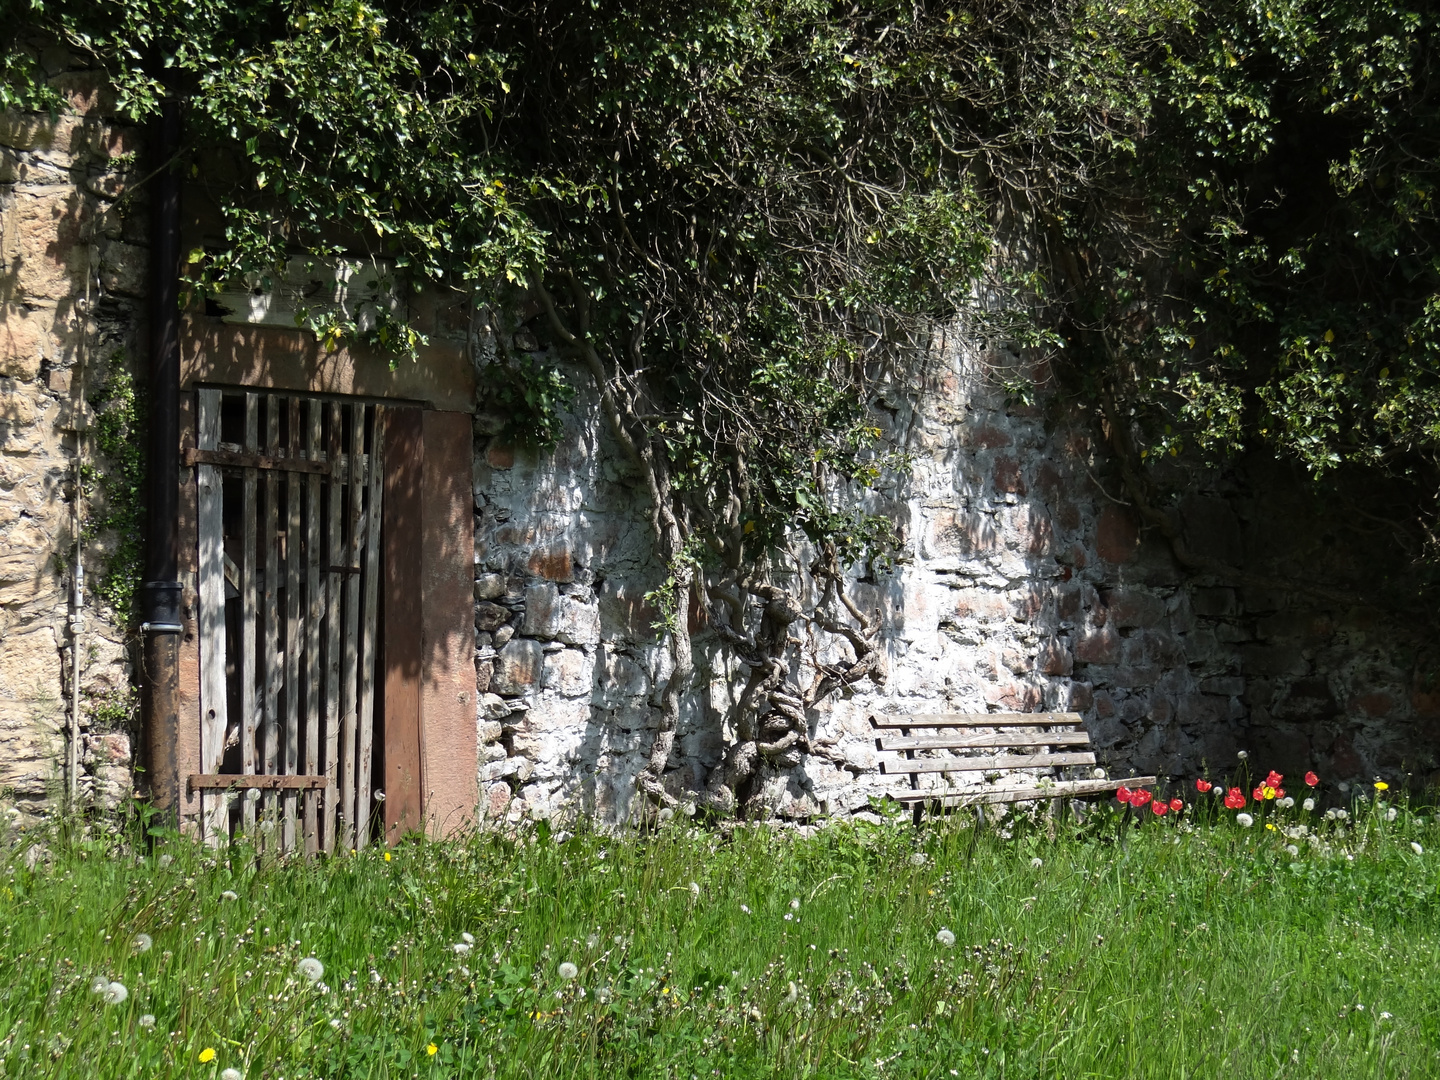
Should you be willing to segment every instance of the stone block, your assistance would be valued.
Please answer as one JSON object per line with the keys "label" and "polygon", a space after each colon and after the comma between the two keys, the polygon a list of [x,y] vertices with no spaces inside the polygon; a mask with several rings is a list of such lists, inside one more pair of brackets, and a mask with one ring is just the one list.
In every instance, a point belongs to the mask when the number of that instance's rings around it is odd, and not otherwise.
{"label": "stone block", "polygon": [[551,689],[567,697],[578,697],[589,693],[592,683],[593,662],[586,654],[577,649],[563,649],[544,657],[541,685],[545,689]]}
{"label": "stone block", "polygon": [[1238,607],[1235,589],[1226,587],[1215,587],[1211,588],[1197,588],[1191,591],[1191,602],[1194,613],[1198,616],[1214,618],[1232,616],[1236,614]]}
{"label": "stone block", "polygon": [[1246,681],[1240,676],[1217,676],[1202,680],[1200,684],[1201,691],[1205,693],[1226,696],[1239,696],[1245,693],[1246,687]]}
{"label": "stone block", "polygon": [[992,481],[997,492],[1025,495],[1028,491],[1018,458],[1009,456],[1001,456],[995,460],[992,470]]}
{"label": "stone block", "polygon": [[138,298],[144,297],[148,290],[148,251],[138,246],[119,242],[112,242],[105,246],[100,262],[100,280],[103,288],[112,293]]}
{"label": "stone block", "polygon": [[1133,589],[1114,589],[1101,594],[1108,609],[1108,619],[1119,629],[1138,627],[1151,627],[1156,625],[1165,617],[1165,603],[1161,598],[1149,593]]}
{"label": "stone block", "polygon": [[475,605],[474,625],[478,631],[487,633],[495,631],[509,620],[511,614],[508,609],[489,601],[480,600]]}
{"label": "stone block", "polygon": [[519,632],[523,635],[547,640],[557,637],[561,621],[561,605],[558,587],[549,581],[528,585],[525,591],[525,616]]}
{"label": "stone block", "polygon": [[565,596],[561,598],[559,620],[555,635],[559,641],[572,645],[594,645],[600,641],[600,620],[598,606],[577,597]]}
{"label": "stone block", "polygon": [[542,647],[539,642],[523,638],[511,640],[498,654],[495,663],[495,671],[491,685],[495,693],[507,695],[519,695],[529,692],[539,682],[543,659]]}
{"label": "stone block", "polygon": [[[503,726],[498,719],[491,719],[487,718],[481,720],[477,725],[477,741],[481,744],[494,743],[502,737],[503,731]],[[504,704],[502,699],[501,704]]]}
{"label": "stone block", "polygon": [[510,715],[510,705],[502,698],[493,692],[488,692],[481,695],[479,701],[479,715],[485,720],[495,722],[502,720]]}
{"label": "stone block", "polygon": [[1140,537],[1138,524],[1130,512],[1119,506],[1110,503],[1100,513],[1096,527],[1096,552],[1105,561],[1117,566],[1131,561],[1138,552]]}
{"label": "stone block", "polygon": [[557,541],[534,551],[528,559],[527,567],[532,574],[552,582],[566,583],[573,580],[574,565],[573,554],[567,543]]}
{"label": "stone block", "polygon": [[1057,638],[1051,638],[1042,643],[1038,651],[1036,665],[1042,673],[1051,676],[1069,676],[1073,669],[1073,657],[1067,645]]}
{"label": "stone block", "polygon": [[506,581],[503,575],[496,573],[482,573],[476,577],[474,587],[474,596],[477,601],[489,601],[503,597],[506,591]]}
{"label": "stone block", "polygon": [[1296,646],[1249,645],[1241,649],[1245,674],[1250,675],[1269,676],[1302,675],[1307,671],[1308,665],[1301,650]]}
{"label": "stone block", "polygon": [[1117,630],[1112,626],[1107,625],[1103,627],[1087,629],[1080,636],[1075,646],[1074,657],[1077,662],[1089,664],[1113,664],[1120,661],[1122,646],[1122,640]]}
{"label": "stone block", "polygon": [[492,660],[484,660],[476,662],[476,693],[483,695],[488,691],[493,680],[494,666]]}
{"label": "stone block", "polygon": [[15,286],[19,294],[29,298],[65,300],[74,292],[84,263],[84,253],[79,248],[79,197],[71,189],[16,195],[11,212],[17,216],[13,232],[8,227],[3,260],[14,275]]}
{"label": "stone block", "polygon": [[0,376],[28,382],[38,378],[49,337],[42,323],[39,312],[27,312],[10,305],[5,305],[4,318],[0,320]]}

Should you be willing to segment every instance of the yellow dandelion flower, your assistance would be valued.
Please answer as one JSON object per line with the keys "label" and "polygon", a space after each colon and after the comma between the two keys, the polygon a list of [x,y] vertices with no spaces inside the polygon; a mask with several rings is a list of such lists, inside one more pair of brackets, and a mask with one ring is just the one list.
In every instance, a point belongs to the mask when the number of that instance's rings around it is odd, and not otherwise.
{"label": "yellow dandelion flower", "polygon": [[438,1051],[438,1046],[433,1042],[426,1045],[426,1052],[428,1056],[434,1056]]}
{"label": "yellow dandelion flower", "polygon": [[1383,791],[1388,790],[1389,784],[1383,781],[1376,781],[1374,784],[1374,788],[1378,791]]}
{"label": "yellow dandelion flower", "polygon": [[383,857],[384,861],[388,862],[392,861],[392,855],[389,851],[385,852]]}
{"label": "yellow dandelion flower", "polygon": [[1266,830],[1274,831],[1277,827],[1272,823],[1266,823]]}
{"label": "yellow dandelion flower", "polygon": [[216,1056],[215,1048],[207,1047],[202,1050],[198,1056],[199,1063],[208,1063],[214,1060]]}

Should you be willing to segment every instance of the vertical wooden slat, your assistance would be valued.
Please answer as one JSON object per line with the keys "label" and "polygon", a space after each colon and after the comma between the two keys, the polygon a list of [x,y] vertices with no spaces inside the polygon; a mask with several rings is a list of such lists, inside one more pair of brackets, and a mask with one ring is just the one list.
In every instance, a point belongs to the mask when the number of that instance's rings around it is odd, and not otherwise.
{"label": "vertical wooden slat", "polygon": [[356,404],[349,408],[351,421],[349,494],[346,524],[348,535],[345,582],[344,627],[342,651],[340,781],[342,849],[355,846],[357,700],[358,632],[361,577],[355,571],[359,566],[364,538],[363,497],[364,406]]}
{"label": "vertical wooden slat", "polygon": [[328,581],[324,691],[324,712],[326,729],[324,767],[328,782],[324,797],[321,846],[327,854],[334,851],[338,822],[340,776],[338,766],[340,715],[340,696],[343,574],[338,571],[343,559],[343,493],[342,452],[343,413],[339,403],[330,403],[329,408],[327,450],[330,467],[328,486],[327,539]]}
{"label": "vertical wooden slat", "polygon": [[[223,758],[227,719],[224,589],[223,508],[222,476],[217,468],[202,464],[197,467],[198,568],[200,663],[201,763],[205,772],[218,772]],[[215,449],[219,443],[221,391],[203,388],[198,391],[197,446],[201,449]],[[201,820],[202,836],[211,843],[227,836],[228,802],[224,793],[212,792],[202,795]]]}
{"label": "vertical wooden slat", "polygon": [[387,409],[377,404],[373,410],[371,449],[367,465],[367,535],[365,540],[362,627],[360,658],[359,761],[357,788],[357,847],[363,848],[368,841],[370,808],[372,803],[371,786],[373,747],[373,731],[379,556],[382,504],[383,442]]}
{"label": "vertical wooden slat", "polygon": [[[320,558],[321,477],[311,474],[307,479],[306,563],[307,567],[306,595],[308,601],[305,654],[304,773],[317,776],[319,767],[320,731],[320,624],[324,611],[324,596],[321,585]],[[314,855],[317,850],[317,813],[319,793],[312,790],[304,795],[304,838],[306,855]],[[308,458],[313,461],[321,457],[321,403],[313,400],[308,404],[306,449]]]}
{"label": "vertical wooden slat", "polygon": [[[241,567],[241,653],[239,666],[241,714],[241,746],[242,772],[250,776],[256,773],[256,734],[259,715],[256,697],[257,604],[256,599],[258,483],[258,469],[246,467],[243,471],[242,525],[243,549]],[[245,393],[244,444],[247,452],[254,453],[259,449],[258,425],[259,394]],[[247,833],[253,830],[255,823],[255,803],[243,795],[243,826]]]}
{"label": "vertical wooden slat", "polygon": [[[299,474],[288,473],[285,480],[287,503],[287,522],[285,532],[286,603],[284,713],[283,772],[286,776],[299,773],[299,721],[301,690],[299,674],[303,634],[301,599],[301,578],[303,551],[301,536],[301,487]],[[286,438],[288,459],[298,459],[302,442],[300,427],[301,406],[298,398],[292,397],[287,400],[288,410]],[[282,794],[283,816],[282,848],[288,852],[294,851],[298,791],[288,790]]]}
{"label": "vertical wooden slat", "polygon": [[[279,478],[275,470],[266,470],[264,519],[261,534],[265,555],[263,594],[264,635],[262,656],[263,676],[263,726],[264,751],[261,773],[268,775],[276,774],[279,761],[279,733],[278,696],[281,680],[278,597],[281,568],[278,520]],[[280,452],[279,416],[281,397],[271,394],[266,400],[266,449],[274,457]],[[263,795],[265,816],[273,828],[276,805],[276,792],[268,791]]]}
{"label": "vertical wooden slat", "polygon": [[384,555],[383,563],[384,591],[382,648],[384,671],[384,801],[385,837],[389,844],[422,825],[424,780],[419,712],[422,659],[421,564],[419,539],[421,535],[421,493],[424,459],[421,410],[417,408],[388,408],[385,428],[383,517]]}

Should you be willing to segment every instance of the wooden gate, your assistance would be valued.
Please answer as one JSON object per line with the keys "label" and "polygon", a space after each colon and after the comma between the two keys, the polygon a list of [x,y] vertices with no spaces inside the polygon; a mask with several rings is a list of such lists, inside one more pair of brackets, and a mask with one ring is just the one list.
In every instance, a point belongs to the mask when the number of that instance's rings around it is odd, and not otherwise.
{"label": "wooden gate", "polygon": [[200,795],[202,832],[214,842],[244,830],[268,848],[308,853],[363,847],[372,835],[372,790],[385,405],[349,400],[204,388],[197,390],[197,446],[185,459],[196,471],[197,490],[201,769],[188,783]]}

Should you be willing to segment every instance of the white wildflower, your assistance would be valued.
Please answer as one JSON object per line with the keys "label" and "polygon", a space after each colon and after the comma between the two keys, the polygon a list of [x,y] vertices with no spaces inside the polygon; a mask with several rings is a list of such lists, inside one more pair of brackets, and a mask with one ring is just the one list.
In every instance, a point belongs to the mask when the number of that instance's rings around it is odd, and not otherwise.
{"label": "white wildflower", "polygon": [[462,942],[468,945],[473,945],[475,940],[474,936],[468,932],[462,932],[460,936]]}
{"label": "white wildflower", "polygon": [[1302,804],[1302,809],[1307,812],[1312,812],[1315,808],[1316,804],[1314,798],[1306,798]]}
{"label": "white wildflower", "polygon": [[910,857],[910,863],[915,866],[923,866],[927,860],[927,855],[923,852],[915,852]]}
{"label": "white wildflower", "polygon": [[1423,855],[1424,850],[1421,844],[1413,841],[1409,844],[1416,855]]}
{"label": "white wildflower", "polygon": [[123,984],[117,981],[112,981],[108,985],[103,995],[104,1004],[111,1005],[121,1004],[128,999],[128,990]]}
{"label": "white wildflower", "polygon": [[243,1080],[243,1073],[239,1070],[233,1067],[224,1069],[220,1074],[220,1080]]}
{"label": "white wildflower", "polygon": [[1386,1021],[1393,1018],[1392,1014],[1387,1011],[1382,1011],[1379,1015],[1379,1019],[1382,1021]]}
{"label": "white wildflower", "polygon": [[567,961],[561,963],[558,968],[558,972],[561,977],[567,981],[575,979],[578,975],[578,967],[572,962]]}
{"label": "white wildflower", "polygon": [[464,956],[470,953],[472,946],[467,943],[461,942],[453,945],[452,949],[457,956]]}
{"label": "white wildflower", "polygon": [[222,900],[229,901],[237,901],[239,898],[237,893],[231,890],[226,890],[221,893]]}
{"label": "white wildflower", "polygon": [[697,882],[693,881],[689,883],[688,889],[691,894],[693,899],[698,899],[700,897],[701,889]]}
{"label": "white wildflower", "polygon": [[152,1014],[144,1014],[138,1018],[138,1026],[143,1029],[153,1029],[156,1024],[156,1017]]}
{"label": "white wildflower", "polygon": [[313,957],[306,957],[298,962],[296,969],[298,973],[311,983],[318,983],[323,976],[325,968],[322,962]]}
{"label": "white wildflower", "polygon": [[382,983],[383,979],[378,970],[372,969],[370,972],[370,980],[373,985],[378,985]]}
{"label": "white wildflower", "polygon": [[332,1018],[329,1023],[333,1030],[339,1030],[341,1026],[341,1022],[339,1018]]}
{"label": "white wildflower", "polygon": [[954,933],[947,928],[941,928],[936,934],[936,941],[947,948],[953,947],[956,941],[956,937]]}
{"label": "white wildflower", "polygon": [[1237,754],[1238,759],[1243,761],[1248,759],[1248,752],[1244,750],[1240,750]]}
{"label": "white wildflower", "polygon": [[151,936],[145,933],[137,933],[132,941],[132,951],[139,953],[144,953],[149,951],[153,946],[153,940]]}
{"label": "white wildflower", "polygon": [[792,910],[799,910],[801,903],[798,898],[792,898],[789,905]]}
{"label": "white wildflower", "polygon": [[742,903],[740,907],[741,912],[747,915],[752,913],[750,908],[746,905]]}
{"label": "white wildflower", "polygon": [[1037,856],[1030,861],[1030,865],[1032,869],[1040,869],[1043,865],[1043,859]]}
{"label": "white wildflower", "polygon": [[1236,815],[1236,822],[1243,827],[1248,828],[1254,824],[1254,819],[1249,813],[1241,812]]}

